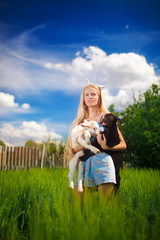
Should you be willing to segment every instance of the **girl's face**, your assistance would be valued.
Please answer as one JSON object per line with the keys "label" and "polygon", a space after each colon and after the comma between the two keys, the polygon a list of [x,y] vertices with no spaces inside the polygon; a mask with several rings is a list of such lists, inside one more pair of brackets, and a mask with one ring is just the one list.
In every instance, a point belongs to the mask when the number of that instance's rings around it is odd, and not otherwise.
{"label": "girl's face", "polygon": [[88,88],[84,89],[84,101],[87,107],[94,107],[98,106],[99,96],[96,89],[93,87],[86,87]]}

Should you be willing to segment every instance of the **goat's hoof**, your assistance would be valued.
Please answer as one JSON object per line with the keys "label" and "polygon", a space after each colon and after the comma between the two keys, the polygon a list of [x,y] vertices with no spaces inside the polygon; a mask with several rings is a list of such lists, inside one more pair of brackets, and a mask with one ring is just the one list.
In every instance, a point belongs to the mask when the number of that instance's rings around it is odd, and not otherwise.
{"label": "goat's hoof", "polygon": [[71,183],[70,181],[69,188],[74,189],[74,185],[73,180]]}
{"label": "goat's hoof", "polygon": [[83,187],[82,186],[78,186],[78,192],[83,192]]}
{"label": "goat's hoof", "polygon": [[96,154],[100,153],[100,150],[98,148],[97,150],[93,152]]}
{"label": "goat's hoof", "polygon": [[79,189],[78,192],[83,192],[83,189]]}

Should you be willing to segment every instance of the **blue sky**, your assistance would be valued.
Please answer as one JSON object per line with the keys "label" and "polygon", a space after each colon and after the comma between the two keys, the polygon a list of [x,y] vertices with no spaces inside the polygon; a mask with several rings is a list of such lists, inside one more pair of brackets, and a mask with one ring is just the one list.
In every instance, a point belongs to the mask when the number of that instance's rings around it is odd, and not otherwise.
{"label": "blue sky", "polygon": [[149,1],[125,0],[110,1],[106,0],[80,0],[68,1],[60,0],[56,1],[52,0],[40,1],[1,0],[0,5],[0,122],[0,139],[6,142],[16,145],[23,145],[26,140],[31,138],[37,141],[44,141],[49,135],[55,139],[63,139],[68,136],[70,126],[73,120],[76,116],[81,92],[86,83],[86,78],[92,82],[107,86],[103,91],[107,108],[113,102],[116,108],[120,110],[124,109],[128,104],[133,102],[133,91],[136,97],[139,91],[143,92],[153,83],[158,83],[157,77],[160,73],[160,2],[156,0]]}

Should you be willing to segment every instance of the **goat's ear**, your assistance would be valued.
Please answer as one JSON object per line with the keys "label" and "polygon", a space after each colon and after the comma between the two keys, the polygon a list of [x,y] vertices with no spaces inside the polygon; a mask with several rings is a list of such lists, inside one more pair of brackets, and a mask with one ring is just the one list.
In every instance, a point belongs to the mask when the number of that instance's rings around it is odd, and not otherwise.
{"label": "goat's ear", "polygon": [[88,124],[87,123],[89,122],[85,119],[84,118],[84,123]]}
{"label": "goat's ear", "polygon": [[122,124],[123,123],[121,119],[118,117],[117,116],[117,121],[121,122],[119,123]]}
{"label": "goat's ear", "polygon": [[87,127],[89,126],[89,122],[88,121],[84,119],[84,122],[80,124],[82,125],[80,126]]}

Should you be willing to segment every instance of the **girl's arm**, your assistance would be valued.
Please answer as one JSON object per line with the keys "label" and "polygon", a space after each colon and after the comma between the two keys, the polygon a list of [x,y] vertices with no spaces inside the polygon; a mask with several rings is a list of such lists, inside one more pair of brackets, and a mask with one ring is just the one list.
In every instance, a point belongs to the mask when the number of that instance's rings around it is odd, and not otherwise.
{"label": "girl's arm", "polygon": [[76,148],[73,149],[73,152],[76,153],[84,149],[84,147],[79,144]]}
{"label": "girl's arm", "polygon": [[128,147],[127,146],[123,137],[118,127],[117,128],[120,140],[120,143],[116,145],[113,147],[108,147],[107,145],[107,141],[105,137],[103,141],[101,138],[101,134],[100,134],[97,136],[97,140],[102,149],[106,150],[115,151],[119,151],[124,150]]}

